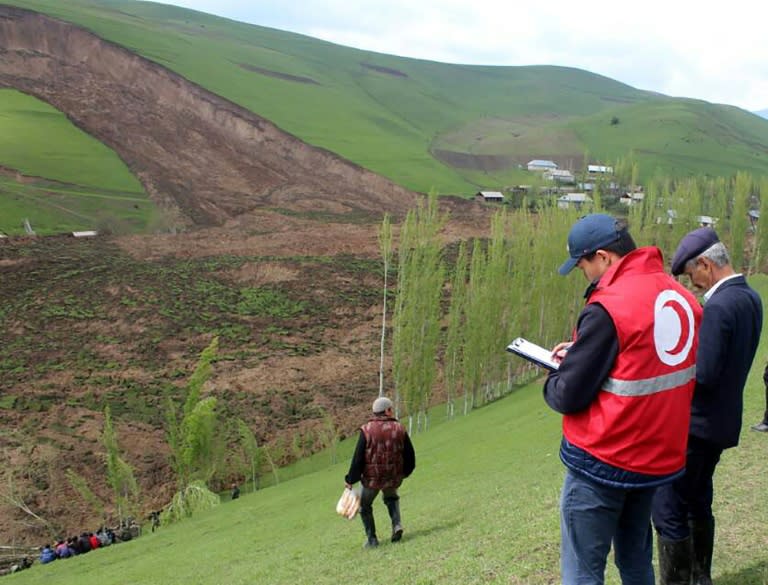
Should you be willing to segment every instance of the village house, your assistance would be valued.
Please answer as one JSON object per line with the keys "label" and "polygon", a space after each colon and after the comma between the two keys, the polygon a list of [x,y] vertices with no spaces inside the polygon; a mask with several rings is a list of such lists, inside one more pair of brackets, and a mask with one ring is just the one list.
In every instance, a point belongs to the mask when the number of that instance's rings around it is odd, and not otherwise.
{"label": "village house", "polygon": [[504,202],[504,197],[503,193],[496,191],[480,191],[475,194],[475,199],[479,201],[500,203]]}
{"label": "village house", "polygon": [[597,165],[588,165],[587,170],[589,174],[598,175],[596,174],[604,175],[609,174],[613,174],[613,167],[609,166]]}
{"label": "village house", "polygon": [[558,165],[552,161],[546,160],[535,159],[527,162],[527,171],[545,171],[557,169]]}
{"label": "village house", "polygon": [[585,193],[568,193],[556,199],[558,208],[563,209],[574,208],[578,210],[591,205],[594,200]]}
{"label": "village house", "polygon": [[621,203],[627,206],[642,204],[645,196],[645,192],[626,192],[618,199]]}
{"label": "village house", "polygon": [[575,183],[575,178],[573,174],[570,170],[564,169],[553,169],[544,172],[543,177],[545,179],[560,183]]}

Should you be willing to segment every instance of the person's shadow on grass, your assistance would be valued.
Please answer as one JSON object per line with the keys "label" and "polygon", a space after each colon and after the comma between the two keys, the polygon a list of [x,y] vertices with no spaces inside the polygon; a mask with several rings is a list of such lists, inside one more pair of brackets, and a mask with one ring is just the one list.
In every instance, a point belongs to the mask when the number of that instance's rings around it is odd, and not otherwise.
{"label": "person's shadow on grass", "polygon": [[431,526],[430,527],[418,528],[412,531],[407,530],[407,525],[403,538],[405,540],[410,540],[431,535],[433,533],[453,528],[462,522],[458,520],[454,520],[447,522]]}
{"label": "person's shadow on grass", "polygon": [[744,568],[739,571],[726,573],[721,575],[713,580],[719,585],[764,585],[768,580],[768,561],[761,561]]}

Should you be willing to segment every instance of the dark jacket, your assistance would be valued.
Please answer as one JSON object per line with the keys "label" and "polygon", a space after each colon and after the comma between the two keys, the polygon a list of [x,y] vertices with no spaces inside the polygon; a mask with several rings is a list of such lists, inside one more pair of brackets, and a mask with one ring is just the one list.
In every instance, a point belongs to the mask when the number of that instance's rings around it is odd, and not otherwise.
{"label": "dark jacket", "polygon": [[[361,480],[365,472],[367,443],[365,435],[361,429],[356,447],[352,459],[348,473],[345,477],[345,482],[351,485]],[[403,437],[402,456],[402,472],[403,478],[409,477],[415,468],[415,452],[408,434],[405,432]]]}
{"label": "dark jacket", "polygon": [[41,564],[46,564],[53,561],[57,559],[55,552],[49,546],[45,546],[45,547],[41,549],[40,555],[39,559],[40,559]]}
{"label": "dark jacket", "polygon": [[760,338],[763,317],[762,304],[759,296],[747,283],[743,276],[737,276],[724,282],[705,303],[697,356],[696,385],[693,399],[690,434],[725,449],[738,444],[742,422],[743,400],[743,390]]}

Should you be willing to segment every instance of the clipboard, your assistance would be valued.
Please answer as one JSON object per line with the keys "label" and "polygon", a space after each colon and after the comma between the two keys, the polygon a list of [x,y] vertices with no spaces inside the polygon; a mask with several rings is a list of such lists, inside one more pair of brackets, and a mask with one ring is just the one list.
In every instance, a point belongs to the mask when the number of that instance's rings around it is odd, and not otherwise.
{"label": "clipboard", "polygon": [[551,351],[529,341],[519,336],[507,346],[506,350],[550,371],[555,371],[559,369],[559,364],[552,359]]}

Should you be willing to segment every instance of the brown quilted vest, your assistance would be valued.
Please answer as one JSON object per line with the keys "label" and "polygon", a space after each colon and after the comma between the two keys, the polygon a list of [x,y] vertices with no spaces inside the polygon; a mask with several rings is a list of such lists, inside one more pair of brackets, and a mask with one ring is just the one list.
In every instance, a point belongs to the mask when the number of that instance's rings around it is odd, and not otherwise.
{"label": "brown quilted vest", "polygon": [[365,487],[373,489],[396,488],[401,485],[403,478],[403,451],[404,439],[406,432],[404,428],[396,419],[387,417],[373,417],[361,428],[366,440],[365,465],[361,480]]}

